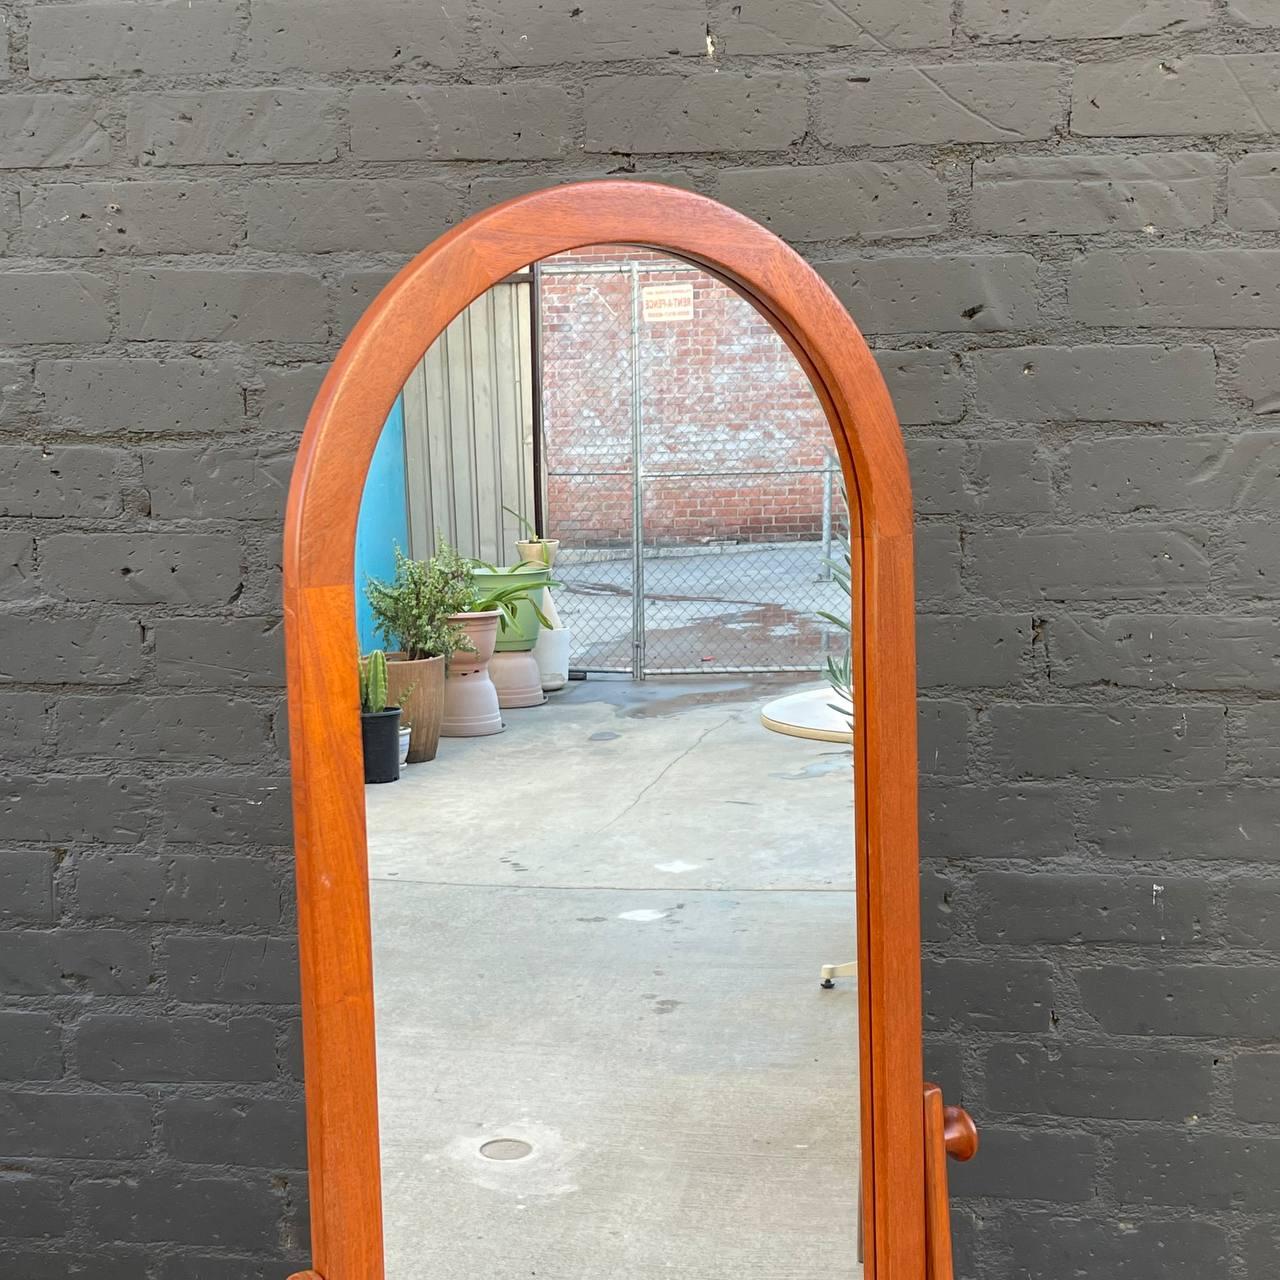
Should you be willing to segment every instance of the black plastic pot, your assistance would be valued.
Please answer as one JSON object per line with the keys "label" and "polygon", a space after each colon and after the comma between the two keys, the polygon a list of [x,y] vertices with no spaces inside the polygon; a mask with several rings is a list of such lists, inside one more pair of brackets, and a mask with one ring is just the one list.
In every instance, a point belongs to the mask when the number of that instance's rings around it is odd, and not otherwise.
{"label": "black plastic pot", "polygon": [[400,776],[400,758],[399,727],[401,711],[400,707],[393,707],[377,713],[362,713],[361,720],[364,772],[364,782],[369,783],[382,783],[396,781]]}

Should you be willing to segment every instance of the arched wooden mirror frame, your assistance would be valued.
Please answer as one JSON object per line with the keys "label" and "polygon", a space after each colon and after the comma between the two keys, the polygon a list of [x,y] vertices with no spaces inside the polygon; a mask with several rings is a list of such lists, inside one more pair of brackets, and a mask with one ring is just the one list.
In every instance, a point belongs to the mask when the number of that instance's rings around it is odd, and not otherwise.
{"label": "arched wooden mirror frame", "polygon": [[[826,411],[847,484],[852,522],[856,688],[855,780],[863,1184],[867,1280],[923,1280],[926,1274],[926,1205],[917,844],[916,710],[911,497],[903,441],[885,384],[865,340],[829,288],[800,256],[762,226],[705,197],[658,184],[605,180],[559,186],[516,198],[469,218],[418,255],[385,287],[350,334],[325,378],[308,418],[293,476],[285,525],[283,576],[296,852],[314,1271],[319,1280],[381,1280],[384,1274],[367,856],[355,657],[354,547],[362,484],[384,421],[410,372],[452,319],[489,287],[536,260],[592,244],[635,244],[689,261],[728,283],[770,321],[805,369]],[[935,1232],[927,1272],[937,1275]]]}

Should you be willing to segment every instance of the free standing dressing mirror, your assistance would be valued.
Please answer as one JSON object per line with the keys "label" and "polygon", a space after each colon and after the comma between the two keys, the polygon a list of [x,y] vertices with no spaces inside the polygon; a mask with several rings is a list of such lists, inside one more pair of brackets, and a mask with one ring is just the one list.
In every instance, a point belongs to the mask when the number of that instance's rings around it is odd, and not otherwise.
{"label": "free standing dressing mirror", "polygon": [[[517,198],[469,219],[432,245],[401,271],[361,318],[326,377],[307,424],[293,478],[286,524],[284,579],[311,1191],[313,1271],[322,1280],[410,1280],[437,1274],[492,1273],[494,1262],[475,1248],[476,1223],[498,1216],[513,1249],[523,1236],[540,1241],[536,1255],[511,1258],[511,1275],[537,1272],[551,1277],[623,1273],[619,1262],[558,1259],[552,1242],[572,1234],[574,1214],[591,1216],[600,1234],[585,1239],[598,1252],[606,1235],[618,1258],[634,1255],[652,1268],[663,1255],[652,1240],[696,1232],[700,1199],[715,1195],[707,1169],[788,1146],[787,1160],[775,1159],[764,1179],[755,1181],[761,1232],[785,1232],[788,1224],[771,1220],[775,1207],[768,1177],[807,1184],[795,1203],[814,1210],[828,1193],[834,1210],[860,1184],[861,1242],[850,1228],[847,1243],[814,1255],[805,1276],[874,1276],[882,1280],[944,1280],[950,1273],[943,1152],[970,1155],[975,1141],[966,1116],[944,1108],[936,1090],[926,1090],[922,1078],[916,810],[916,744],[911,502],[905,457],[892,407],[874,360],[851,320],[812,269],[772,234],[712,200],[655,184],[603,181],[568,185]],[[750,861],[684,893],[669,877],[699,869],[687,862],[664,861],[657,841],[648,863],[664,880],[655,886],[636,880],[613,884],[656,833],[638,829],[618,855],[622,871],[592,883],[588,847],[576,869],[540,864],[537,889],[556,898],[458,898],[458,891],[527,894],[510,869],[526,867],[492,835],[487,862],[434,872],[430,830],[421,830],[412,846],[396,844],[385,794],[370,794],[368,816],[362,769],[357,652],[371,647],[364,635],[357,639],[357,603],[365,596],[357,576],[357,532],[371,461],[388,447],[411,460],[414,446],[401,443],[416,378],[419,396],[431,357],[448,361],[437,344],[455,319],[501,286],[520,283],[531,267],[580,250],[631,245],[653,273],[657,254],[746,303],[767,321],[810,386],[810,394],[826,421],[848,500],[853,715],[849,818],[843,841],[812,858],[820,878],[827,863],[848,875],[849,900],[856,902],[856,971],[857,1047],[850,1045],[847,1063],[834,1058],[818,1067],[839,1072],[848,1093],[848,1134],[859,1134],[860,1158],[832,1182],[832,1168],[793,1154],[828,1140],[840,1114],[827,1108],[804,1120],[780,1085],[770,1112],[778,1056],[799,1056],[832,1032],[835,1005],[821,1005],[816,967],[796,975],[804,994],[780,997],[787,1017],[772,1025],[761,1001],[758,1036],[774,1039],[769,1061],[748,1084],[741,1072],[752,1009],[723,1019],[709,1002],[698,1016],[679,1015],[682,954],[692,963],[707,962],[695,944],[721,921],[725,937],[767,931],[743,903],[755,893],[811,889],[806,883],[756,882]],[[619,965],[619,989],[644,1002],[654,1028],[636,1035],[624,1016],[602,1026],[616,1053],[582,1063],[598,1103],[577,1134],[530,1111],[530,1094],[451,1087],[469,1071],[457,1048],[470,1024],[486,1028],[487,1048],[474,1070],[500,1074],[504,1058],[500,1026],[484,1023],[485,986],[474,987],[475,1018],[455,1016],[459,1001],[467,999],[454,961],[461,942],[477,930],[500,927],[503,912],[545,912],[547,932],[537,947],[598,951],[596,962],[608,963],[610,951],[636,960],[633,975]],[[681,1087],[697,1090],[708,1077],[689,1065],[718,1049],[737,1072],[726,1095],[708,1108],[706,1098],[688,1134],[707,1151],[688,1159],[656,1135],[669,1119],[661,1093],[662,1077],[681,1075]],[[674,1194],[616,1207],[613,1219],[581,1184],[583,1174],[599,1179],[589,1148],[595,1143],[617,1146],[631,1185],[652,1173],[655,1187],[679,1178]],[[760,823],[776,815],[764,781],[779,757],[748,706],[729,699],[728,711],[712,724],[687,726],[693,735],[722,728],[729,734],[724,748],[763,762],[748,783],[762,790]],[[620,738],[600,715],[633,714],[639,704],[616,695],[599,699],[575,689],[560,706],[565,750],[580,750],[580,742]],[[713,847],[725,828],[713,818],[714,802],[696,773],[686,780],[685,792],[675,791],[668,764],[659,762],[646,792],[663,783],[655,824],[679,809],[696,834],[700,814],[706,814],[705,844]],[[452,839],[465,826],[466,810],[455,802],[483,758],[470,741],[457,754],[451,792],[440,789],[445,774],[422,774],[421,823],[429,829],[431,813],[443,825],[452,798],[456,826],[435,836]],[[384,546],[403,537],[410,556],[423,559],[438,548],[436,528],[462,541],[449,499],[426,501],[433,481],[427,478],[408,506],[429,507],[431,522],[418,514],[417,546],[407,527],[383,538]],[[535,1071],[537,1034],[522,1044],[513,1032],[508,1069],[530,1079],[539,1105],[562,1108],[585,1089],[555,1085],[556,1071]],[[608,769],[635,772],[650,746],[633,717],[618,755],[578,797],[580,804],[607,793]],[[503,742],[505,770],[540,768],[539,747],[515,720],[538,712],[513,712]],[[548,1037],[585,1037],[592,1023],[582,1003],[547,1007]],[[772,983],[789,980],[741,945],[725,963],[725,983],[752,972]],[[523,982],[507,991],[510,1018],[539,992],[539,975],[517,954],[508,957]],[[684,285],[655,284],[648,322],[685,314]],[[782,930],[814,945],[785,953],[787,965],[832,947],[810,917],[796,916],[800,926]],[[545,500],[545,466],[526,483],[519,460],[507,473],[518,516],[524,515],[531,487]],[[704,1241],[709,1262],[685,1265],[667,1256],[668,1274],[696,1277],[715,1275],[715,1251],[743,1241]],[[767,1119],[746,1127],[716,1124],[716,1106],[728,1117],[742,1101]],[[628,465],[635,473],[662,469],[637,433]],[[609,1127],[609,1113],[627,1107],[626,1097],[645,1111],[637,1124]],[[708,376],[740,346],[728,339],[708,350]],[[632,543],[633,573],[645,573],[643,512]],[[581,971],[555,969],[554,953],[546,971],[563,989],[581,980]],[[416,673],[400,691],[406,707],[430,677]],[[667,481],[695,489],[700,478],[682,470],[678,459]],[[648,1213],[650,1237],[628,1244],[627,1231]],[[602,912],[566,894],[612,894]],[[666,936],[618,933],[618,929],[652,924],[668,930]],[[568,1203],[564,1224],[546,1216],[551,1198]],[[415,1093],[441,1095],[436,1111],[416,1106]],[[582,559],[562,565],[565,579],[582,581]],[[839,783],[839,775],[824,765],[803,775]],[[725,805],[756,803],[731,789],[717,799]],[[732,1218],[703,1214],[723,1231],[741,1231]],[[660,894],[633,906],[616,896],[622,892]],[[574,757],[581,769],[608,754],[594,751]],[[662,1013],[673,1013],[666,1026],[682,1026],[678,1034],[656,1027]],[[625,1136],[647,1130],[656,1131],[651,1145]],[[473,544],[462,550],[484,557],[472,519]],[[452,482],[451,492],[479,493],[478,486]],[[546,532],[546,514],[535,501],[531,513]],[[731,889],[713,908],[700,898]],[[608,269],[618,253],[612,248],[597,265]],[[436,1175],[453,1181],[432,1195]],[[731,1170],[721,1174],[725,1185],[741,1183]],[[647,1076],[639,1072],[647,1056],[656,1064]],[[796,1083],[796,1063],[786,1063],[787,1079]],[[542,446],[547,438],[540,423],[532,434]],[[540,859],[544,845],[520,845]],[[492,939],[482,966],[494,966]],[[600,440],[611,430],[603,420],[596,423]],[[496,542],[503,537],[504,517],[497,516]],[[849,958],[837,952],[822,955],[823,962]],[[665,349],[660,360],[669,370],[674,356]],[[633,345],[631,391],[639,361]],[[424,717],[417,711],[413,733],[420,734]],[[803,1223],[794,1223],[798,1256]],[[398,1216],[394,1223],[383,1221],[392,1204]],[[450,1125],[459,1129],[456,1142],[446,1141]],[[639,601],[655,598],[641,584]],[[726,1259],[730,1271],[743,1272],[741,1264]],[[725,1150],[712,1150],[718,1130]],[[602,315],[616,313],[606,296]],[[644,311],[634,287],[629,300]],[[543,403],[542,388],[527,388]],[[493,1160],[491,1177],[480,1161]],[[451,1270],[439,1260],[452,1253]],[[608,1076],[619,1076],[612,1095]],[[632,674],[644,677],[643,660]]]}

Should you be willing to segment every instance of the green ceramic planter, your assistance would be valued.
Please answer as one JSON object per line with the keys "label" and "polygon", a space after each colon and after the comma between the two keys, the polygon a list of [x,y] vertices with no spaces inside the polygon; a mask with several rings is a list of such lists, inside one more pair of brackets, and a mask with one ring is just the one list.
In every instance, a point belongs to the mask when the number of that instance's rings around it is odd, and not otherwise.
{"label": "green ceramic planter", "polygon": [[[475,568],[473,572],[477,593],[484,594],[491,584],[505,585],[515,583],[532,588],[529,595],[541,608],[543,596],[542,585],[550,581],[550,568],[545,566],[523,565],[509,572]],[[530,600],[523,600],[518,603],[515,624],[510,624],[504,616],[499,627],[496,650],[502,652],[531,650],[535,644],[540,626]]]}

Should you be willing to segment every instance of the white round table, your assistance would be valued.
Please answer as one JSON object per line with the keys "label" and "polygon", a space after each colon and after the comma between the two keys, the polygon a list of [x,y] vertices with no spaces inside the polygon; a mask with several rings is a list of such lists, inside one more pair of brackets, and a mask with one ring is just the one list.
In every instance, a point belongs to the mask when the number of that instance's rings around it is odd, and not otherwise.
{"label": "white round table", "polygon": [[769,730],[789,736],[836,743],[849,743],[853,740],[850,725],[851,712],[842,714],[830,704],[845,702],[828,684],[814,688],[801,690],[770,701],[761,710],[761,723]]}

